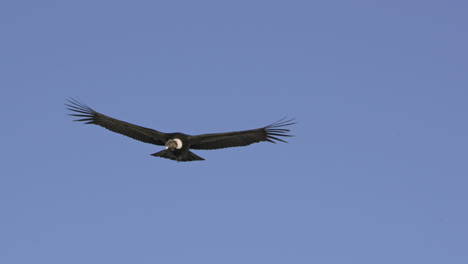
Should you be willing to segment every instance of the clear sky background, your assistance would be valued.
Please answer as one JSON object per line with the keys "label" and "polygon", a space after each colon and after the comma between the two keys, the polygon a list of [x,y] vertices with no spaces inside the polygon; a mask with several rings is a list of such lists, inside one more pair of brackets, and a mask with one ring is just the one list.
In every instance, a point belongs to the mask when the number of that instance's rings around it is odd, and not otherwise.
{"label": "clear sky background", "polygon": [[[0,184],[0,263],[72,264],[93,263],[370,263],[468,263],[468,101],[467,1],[83,1],[23,1],[4,0],[0,2],[1,169]],[[149,156],[163,147],[145,144],[95,126],[72,122],[63,105],[67,96],[78,97],[100,113],[165,132],[206,133],[259,128],[287,116],[297,118],[289,144],[260,143],[246,147],[212,151],[193,151],[207,161],[184,163]]]}

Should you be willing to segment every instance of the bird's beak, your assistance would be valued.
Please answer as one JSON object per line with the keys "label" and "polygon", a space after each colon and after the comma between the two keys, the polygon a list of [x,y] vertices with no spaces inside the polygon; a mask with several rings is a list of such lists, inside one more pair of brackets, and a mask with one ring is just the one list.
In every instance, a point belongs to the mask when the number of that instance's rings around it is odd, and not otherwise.
{"label": "bird's beak", "polygon": [[177,142],[174,140],[170,140],[165,144],[166,150],[169,149],[173,150],[177,148]]}

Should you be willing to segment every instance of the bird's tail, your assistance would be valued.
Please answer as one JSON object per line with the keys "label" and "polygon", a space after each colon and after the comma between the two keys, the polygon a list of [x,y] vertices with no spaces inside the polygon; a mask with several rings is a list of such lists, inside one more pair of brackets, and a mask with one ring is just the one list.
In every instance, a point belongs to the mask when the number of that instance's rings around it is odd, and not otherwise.
{"label": "bird's tail", "polygon": [[187,161],[204,160],[204,159],[189,151],[185,154],[178,157],[177,157],[170,151],[166,150],[162,150],[162,151],[156,153],[150,154],[153,156],[170,159],[172,160],[181,161]]}

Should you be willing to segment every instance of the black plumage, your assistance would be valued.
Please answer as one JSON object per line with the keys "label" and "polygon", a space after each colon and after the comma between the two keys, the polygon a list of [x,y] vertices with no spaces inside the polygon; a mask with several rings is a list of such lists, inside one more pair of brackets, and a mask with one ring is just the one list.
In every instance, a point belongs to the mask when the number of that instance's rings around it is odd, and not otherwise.
{"label": "black plumage", "polygon": [[68,110],[72,111],[72,115],[80,118],[74,121],[81,121],[87,124],[95,124],[117,133],[124,135],[143,142],[158,145],[165,146],[166,149],[150,155],[181,161],[205,160],[189,150],[192,149],[211,150],[232,147],[246,146],[257,142],[266,141],[274,143],[276,141],[287,142],[280,137],[291,137],[291,135],[287,134],[290,130],[283,127],[295,124],[293,119],[286,120],[285,117],[279,121],[262,128],[242,131],[196,135],[188,135],[181,133],[164,133],[156,130],[143,127],[115,119],[97,112],[85,104],[71,97],[66,104]]}

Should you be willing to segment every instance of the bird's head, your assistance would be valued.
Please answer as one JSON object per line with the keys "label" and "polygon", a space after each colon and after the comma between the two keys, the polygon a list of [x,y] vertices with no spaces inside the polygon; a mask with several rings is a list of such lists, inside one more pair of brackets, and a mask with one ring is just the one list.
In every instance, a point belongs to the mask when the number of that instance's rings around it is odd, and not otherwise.
{"label": "bird's head", "polygon": [[177,149],[181,149],[182,147],[182,141],[180,139],[176,138],[174,139],[169,139],[166,143],[165,145],[166,149],[174,150]]}

